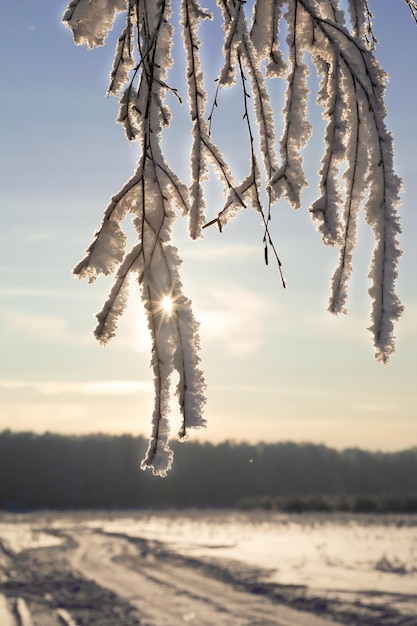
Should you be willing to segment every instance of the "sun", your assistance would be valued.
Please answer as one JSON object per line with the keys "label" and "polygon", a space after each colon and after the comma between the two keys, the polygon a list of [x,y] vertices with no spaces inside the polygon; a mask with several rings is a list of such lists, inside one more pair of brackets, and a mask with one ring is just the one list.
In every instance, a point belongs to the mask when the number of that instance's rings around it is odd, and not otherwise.
{"label": "sun", "polygon": [[162,298],[161,303],[161,308],[164,313],[169,316],[172,314],[173,310],[173,302],[171,297],[167,295]]}

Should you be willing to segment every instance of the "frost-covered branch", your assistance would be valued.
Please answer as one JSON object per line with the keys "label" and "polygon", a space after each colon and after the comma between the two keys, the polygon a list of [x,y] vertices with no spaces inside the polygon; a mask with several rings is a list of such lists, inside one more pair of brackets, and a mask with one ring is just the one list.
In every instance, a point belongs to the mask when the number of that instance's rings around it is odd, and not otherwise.
{"label": "frost-covered branch", "polygon": [[[180,438],[187,437],[189,427],[204,427],[203,413],[205,382],[200,368],[198,326],[192,313],[190,300],[184,296],[179,271],[181,261],[177,251],[170,243],[176,207],[187,215],[189,211],[188,189],[173,172],[163,157],[160,142],[162,128],[169,125],[170,115],[164,104],[165,93],[170,89],[166,82],[167,71],[171,64],[172,27],[168,20],[171,10],[169,1],[152,2],[148,0],[128,3],[127,24],[118,42],[115,60],[111,74],[109,92],[115,94],[122,92],[118,121],[123,124],[128,140],[138,140],[142,152],[135,174],[112,199],[104,214],[102,224],[84,258],[74,269],[75,273],[92,281],[101,273],[108,274],[116,271],[116,280],[102,311],[97,315],[98,323],[95,333],[101,343],[106,344],[116,333],[118,319],[126,306],[129,282],[133,275],[139,282],[152,340],[152,367],[154,375],[155,395],[151,440],[142,467],[152,467],[154,474],[165,475],[172,462],[172,454],[169,448],[169,425],[171,376],[175,370],[178,374],[177,394],[182,418]],[[92,0],[81,13],[82,4],[69,8],[65,16],[72,21],[77,42],[97,45],[103,42],[104,28],[100,30],[100,37],[88,38],[82,23],[84,14],[90,19],[102,20],[103,4],[98,0]],[[129,253],[125,254],[126,237],[120,224],[130,213],[140,241]],[[172,311],[166,312],[161,304],[166,296],[172,301]],[[134,57],[134,39],[137,45],[138,58]],[[75,8],[77,20],[74,26]]]}
{"label": "frost-covered branch", "polygon": [[[377,359],[386,363],[394,349],[394,324],[402,313],[402,307],[393,289],[397,274],[396,267],[400,254],[397,237],[400,231],[397,209],[402,181],[393,173],[393,153],[392,136],[387,132],[384,120],[387,111],[384,104],[385,76],[370,49],[347,32],[344,26],[328,19],[326,15],[317,13],[308,0],[298,0],[309,14],[314,25],[340,60],[340,67],[346,78],[344,93],[348,101],[346,111],[351,117],[346,125],[345,146],[352,151],[345,158],[348,167],[345,173],[346,189],[346,199],[343,224],[344,232],[341,242],[340,264],[333,279],[333,290],[329,307],[332,312],[343,312],[347,293],[347,281],[351,272],[352,254],[356,239],[356,226],[357,216],[363,197],[368,194],[364,207],[366,219],[374,231],[376,245],[369,274],[372,283],[369,292],[372,299],[371,326]],[[310,49],[313,55],[317,37]]]}
{"label": "frost-covered branch", "polygon": [[289,58],[290,70],[285,105],[283,110],[284,130],[280,143],[281,168],[270,178],[270,185],[276,198],[284,196],[295,209],[301,206],[301,192],[308,184],[303,171],[301,151],[311,135],[311,126],[307,119],[307,106],[309,90],[307,84],[309,72],[307,64],[303,60],[306,41],[305,38],[309,36],[309,22],[307,13],[302,10],[301,4],[297,0],[289,4],[286,16],[288,28],[287,42],[289,49]]}
{"label": "frost-covered branch", "polygon": [[[116,334],[118,320],[125,307],[132,278],[139,283],[152,341],[151,363],[156,391],[150,444],[142,468],[151,467],[156,474],[164,475],[172,463],[169,420],[172,376],[178,374],[177,395],[182,416],[179,438],[187,437],[189,428],[204,426],[203,410],[205,385],[200,366],[198,329],[189,300],[183,293],[180,275],[181,258],[171,239],[177,210],[188,218],[191,238],[201,238],[204,228],[216,223],[221,233],[228,222],[242,207],[251,206],[261,217],[265,263],[271,250],[283,279],[280,260],[269,230],[274,206],[283,198],[296,210],[303,205],[303,190],[308,184],[303,165],[303,151],[310,136],[310,72],[314,67],[320,80],[315,102],[322,108],[325,125],[324,148],[319,168],[319,194],[309,211],[325,244],[339,247],[339,262],[331,281],[330,312],[345,313],[360,211],[374,233],[375,247],[370,266],[371,326],[377,359],[386,363],[394,349],[394,324],[403,312],[395,288],[400,253],[398,207],[401,182],[393,170],[393,140],[385,125],[386,108],[384,102],[386,76],[375,58],[376,43],[368,0],[348,0],[346,14],[339,0],[211,0],[210,10],[203,8],[198,0],[178,0],[174,16],[170,0],[71,0],[62,19],[73,33],[75,43],[91,47],[103,45],[118,14],[125,13],[126,22],[118,39],[107,92],[121,100],[117,121],[123,126],[127,139],[138,143],[139,157],[135,172],[110,202],[83,260],[73,269],[75,274],[92,282],[100,274],[115,274],[115,282],[99,315],[95,335],[104,344]],[[161,132],[170,127],[172,113],[166,94],[175,95],[177,105],[183,104],[183,91],[187,91],[191,141],[190,181],[182,181],[163,157]],[[238,183],[222,151],[220,120],[223,90],[238,87],[243,95],[241,114],[244,140],[238,147],[248,151],[248,171]],[[215,31],[207,38],[210,52],[221,45],[222,56],[211,111],[207,107],[207,95],[200,52],[202,23],[215,27],[219,15],[222,20],[223,38]],[[170,85],[174,23],[182,34],[186,60],[184,84]],[[223,183],[223,198],[213,218],[206,216],[205,184],[211,168]],[[276,80],[286,83],[284,106],[277,123],[277,107],[270,94],[270,87]],[[137,232],[138,243],[127,253],[123,221],[130,215]],[[417,4],[412,0],[405,1],[417,23]],[[171,302],[171,311],[163,309],[164,297]]]}
{"label": "frost-covered branch", "polygon": [[405,1],[409,8],[412,16],[416,22],[417,24],[417,2],[416,2],[413,0],[405,0]]}

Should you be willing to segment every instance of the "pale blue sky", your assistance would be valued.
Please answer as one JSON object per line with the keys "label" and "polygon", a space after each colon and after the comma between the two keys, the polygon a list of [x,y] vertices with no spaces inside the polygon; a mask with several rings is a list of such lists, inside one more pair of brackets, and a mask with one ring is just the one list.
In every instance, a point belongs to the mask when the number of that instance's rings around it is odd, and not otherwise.
{"label": "pale blue sky", "polygon": [[[126,143],[121,127],[114,123],[118,102],[104,97],[113,54],[112,46],[91,52],[73,45],[70,32],[59,23],[66,2],[24,0],[2,5],[0,18],[1,64],[0,116],[1,132],[0,195],[2,222],[0,240],[0,428],[71,433],[99,432],[148,434],[152,402],[149,342],[134,288],[128,312],[121,321],[119,336],[105,349],[93,339],[94,318],[112,283],[103,278],[91,286],[72,277],[71,269],[83,255],[111,195],[117,191],[132,172],[137,156],[136,148]],[[415,147],[417,136],[415,60],[417,52],[417,28],[402,0],[374,0],[375,30],[380,42],[376,55],[391,77],[387,95],[389,129],[394,131],[397,173],[404,179],[405,190],[401,210],[404,233],[401,240],[404,253],[397,287],[407,311],[397,328],[397,350],[387,368],[376,363],[368,330],[367,266],[373,242],[362,223],[347,317],[335,319],[326,312],[329,282],[336,260],[335,251],[323,247],[307,212],[308,203],[317,196],[315,174],[320,162],[322,145],[320,137],[306,150],[306,168],[312,185],[305,195],[304,207],[297,214],[283,204],[274,210],[273,231],[289,286],[283,290],[275,267],[263,264],[262,235],[258,217],[249,210],[242,212],[223,234],[208,229],[205,240],[191,243],[186,236],[186,225],[179,221],[175,239],[182,251],[185,290],[194,302],[195,314],[201,322],[202,358],[208,384],[207,429],[193,436],[214,441],[225,439],[315,441],[338,447],[354,446],[390,450],[417,445],[417,240]],[[176,129],[175,141],[165,147],[177,169],[186,169],[189,140],[181,135],[182,121]],[[235,136],[230,139],[231,159],[240,155]],[[214,189],[210,194],[213,214],[220,206]]]}

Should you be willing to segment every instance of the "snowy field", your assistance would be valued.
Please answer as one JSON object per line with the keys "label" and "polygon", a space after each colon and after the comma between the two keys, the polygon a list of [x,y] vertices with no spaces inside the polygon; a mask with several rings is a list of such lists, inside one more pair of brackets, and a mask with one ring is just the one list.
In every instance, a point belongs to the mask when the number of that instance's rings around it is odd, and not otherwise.
{"label": "snowy field", "polygon": [[325,626],[330,624],[417,625],[417,518],[413,516],[329,515],[316,514],[288,515],[264,512],[200,511],[170,512],[82,512],[70,514],[47,512],[25,515],[0,514],[0,626],[44,626],[73,625],[127,626],[138,624],[152,626],[182,624],[248,626],[275,624],[289,626]]}

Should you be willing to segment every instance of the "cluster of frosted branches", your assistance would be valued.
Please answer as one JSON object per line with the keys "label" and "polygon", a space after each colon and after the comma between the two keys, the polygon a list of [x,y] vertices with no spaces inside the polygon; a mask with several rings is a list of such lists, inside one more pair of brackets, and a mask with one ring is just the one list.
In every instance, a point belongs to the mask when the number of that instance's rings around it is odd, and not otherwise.
{"label": "cluster of frosted branches", "polygon": [[[326,120],[325,147],[320,170],[319,197],[309,210],[325,243],[340,248],[339,263],[333,277],[329,309],[333,313],[345,312],[359,212],[363,210],[377,242],[370,267],[371,325],[377,359],[386,363],[394,348],[393,326],[403,310],[394,290],[397,262],[400,255],[397,239],[400,229],[397,211],[401,182],[394,173],[392,137],[385,127],[384,91],[386,77],[374,57],[375,40],[367,0],[347,0],[348,14],[344,15],[338,0],[217,0],[213,15],[223,20],[223,65],[219,70],[213,107],[209,110],[200,53],[199,26],[214,17],[195,0],[175,0],[186,57],[186,77],[192,141],[190,159],[191,185],[182,182],[164,159],[161,146],[161,131],[170,125],[171,114],[165,97],[172,92],[182,104],[182,87],[168,84],[168,71],[173,62],[171,54],[174,18],[170,0],[71,0],[62,20],[73,32],[75,43],[90,47],[103,45],[118,13],[126,12],[126,23],[118,41],[108,92],[120,98],[119,122],[123,125],[127,138],[138,142],[141,152],[135,174],[112,199],[84,259],[74,269],[75,274],[93,281],[98,274],[116,274],[115,284],[98,318],[96,337],[104,344],[115,334],[118,318],[126,305],[129,277],[138,279],[152,337],[152,362],[155,384],[155,402],[152,437],[142,467],[152,467],[155,474],[165,475],[173,458],[168,446],[170,384],[174,370],[179,374],[177,393],[183,417],[180,438],[185,437],[189,427],[203,427],[204,381],[199,365],[197,324],[193,316],[190,301],[184,296],[179,271],[181,260],[170,239],[177,208],[189,218],[191,238],[201,237],[203,228],[216,222],[220,230],[243,207],[250,206],[260,214],[264,229],[265,261],[272,249],[281,272],[281,264],[269,232],[272,206],[283,197],[295,210],[301,206],[303,189],[307,186],[301,153],[312,131],[308,120],[309,68],[314,65],[321,80],[316,99]],[[243,103],[242,112],[248,139],[248,174],[238,183],[212,135],[222,88],[240,85]],[[204,187],[211,166],[224,185],[224,204],[215,219],[207,220]],[[284,79],[287,84],[284,108],[279,118],[280,140],[276,138],[277,128],[268,86],[272,79]],[[125,253],[126,237],[120,224],[129,213],[133,218],[139,241],[131,251]],[[160,303],[170,297],[172,311],[168,314]],[[208,42],[211,49],[219,43],[216,32]],[[405,0],[416,19],[416,3]]]}

